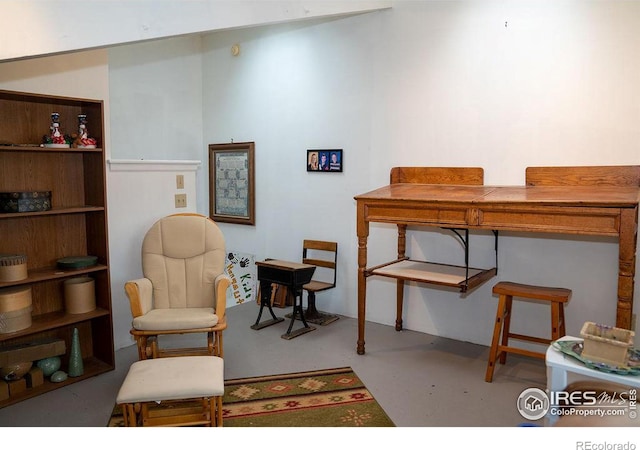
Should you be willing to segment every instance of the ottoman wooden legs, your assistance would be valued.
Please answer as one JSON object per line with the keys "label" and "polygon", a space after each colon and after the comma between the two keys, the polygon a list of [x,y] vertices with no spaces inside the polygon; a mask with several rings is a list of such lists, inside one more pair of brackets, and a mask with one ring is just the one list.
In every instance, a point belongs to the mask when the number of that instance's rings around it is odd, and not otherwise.
{"label": "ottoman wooden legs", "polygon": [[[185,356],[143,360],[133,363],[119,391],[116,402],[122,407],[125,426],[222,426],[222,398],[224,394],[224,366],[222,358],[213,356]],[[168,407],[160,408],[152,408],[158,402]]]}

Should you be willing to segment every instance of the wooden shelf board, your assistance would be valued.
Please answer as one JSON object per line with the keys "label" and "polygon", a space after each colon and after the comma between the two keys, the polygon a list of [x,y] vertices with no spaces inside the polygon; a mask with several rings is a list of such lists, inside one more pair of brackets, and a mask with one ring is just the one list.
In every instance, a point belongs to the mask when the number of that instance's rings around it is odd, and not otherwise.
{"label": "wooden shelf board", "polygon": [[58,208],[52,208],[51,210],[34,212],[1,213],[0,214],[0,219],[8,219],[22,217],[44,216],[49,215],[74,214],[79,213],[84,213],[98,211],[104,211],[105,207],[97,206],[83,205],[85,206],[74,206]]}
{"label": "wooden shelf board", "polygon": [[35,144],[27,144],[23,145],[0,145],[0,150],[5,151],[37,152],[59,152],[85,153],[89,152],[92,153],[98,152],[98,153],[104,150],[101,148],[59,148],[41,147]]}
{"label": "wooden shelf board", "polygon": [[0,409],[19,402],[45,393],[74,383],[109,371],[114,370],[114,366],[96,358],[95,357],[83,359],[84,374],[79,377],[69,377],[65,381],[58,383],[54,383],[46,379],[42,385],[33,388],[29,388],[15,396],[9,398],[0,402]]}
{"label": "wooden shelf board", "polygon": [[31,327],[11,333],[0,334],[0,342],[8,341],[20,337],[36,334],[42,332],[56,329],[61,327],[68,326],[90,320],[96,318],[110,315],[109,311],[101,308],[96,308],[95,310],[87,313],[79,314],[68,314],[64,312],[60,312],[50,313],[32,317],[32,323]]}
{"label": "wooden shelf board", "polygon": [[92,266],[80,269],[62,269],[55,267],[51,267],[29,270],[28,273],[28,277],[22,280],[10,282],[0,282],[0,289],[7,287],[36,283],[75,276],[107,270],[107,265],[97,264]]}
{"label": "wooden shelf board", "polygon": [[454,287],[463,291],[475,287],[490,278],[496,275],[496,268],[487,269],[469,268],[467,274],[465,266],[460,266],[404,259],[405,260],[396,261],[367,270],[367,276],[375,275],[410,281]]}

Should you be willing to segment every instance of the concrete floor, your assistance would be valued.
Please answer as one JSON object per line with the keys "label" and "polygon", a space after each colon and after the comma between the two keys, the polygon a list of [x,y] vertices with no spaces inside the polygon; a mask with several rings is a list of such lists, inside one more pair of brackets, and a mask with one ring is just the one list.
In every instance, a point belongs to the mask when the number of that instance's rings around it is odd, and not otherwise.
{"label": "concrete floor", "polygon": [[[235,306],[228,310],[229,329],[224,333],[225,379],[349,366],[353,369],[397,426],[404,427],[516,427],[526,421],[516,409],[516,399],[523,390],[532,387],[546,388],[546,369],[543,361],[512,355],[505,366],[497,366],[492,384],[484,381],[489,347],[408,331],[396,332],[393,327],[368,322],[366,330],[366,354],[356,354],[357,319],[342,317],[337,321],[291,340],[280,338],[287,328],[290,320],[259,330],[249,329],[257,318],[258,306],[253,303]],[[105,427],[118,391],[130,364],[138,358],[134,345],[116,351],[116,370],[48,393],[0,410],[0,427]],[[194,337],[179,336],[170,345],[181,345],[194,342]],[[276,313],[281,316],[290,311],[276,308]],[[197,336],[196,342],[204,341],[202,336]]]}

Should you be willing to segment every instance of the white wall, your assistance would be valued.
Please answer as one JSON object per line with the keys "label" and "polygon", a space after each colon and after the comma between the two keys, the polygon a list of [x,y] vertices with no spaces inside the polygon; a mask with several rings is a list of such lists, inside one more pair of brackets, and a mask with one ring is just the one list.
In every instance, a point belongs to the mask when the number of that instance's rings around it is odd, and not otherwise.
{"label": "white wall", "polygon": [[[318,308],[355,317],[357,253],[354,196],[387,183],[390,168],[399,165],[483,166],[487,184],[523,184],[525,167],[535,165],[639,164],[640,105],[640,4],[635,2],[534,1],[395,2],[394,9],[341,19],[320,20],[214,33],[200,41],[193,36],[112,48],[106,61],[104,51],[0,64],[0,88],[108,99],[112,143],[107,148],[115,159],[182,159],[202,161],[194,179],[198,213],[208,213],[207,143],[256,141],[257,175],[257,226],[222,224],[229,248],[263,257],[299,259],[304,236],[339,241],[339,287],[318,297]],[[499,276],[467,295],[434,288],[409,288],[407,294],[405,326],[412,329],[488,345],[496,302],[490,287],[500,279],[569,287],[575,292],[567,312],[569,333],[576,334],[585,320],[615,323],[617,243],[610,239],[502,233],[499,244]],[[142,214],[150,221],[164,212],[174,174],[139,173],[138,183],[146,189],[136,197],[136,188],[109,176],[109,211],[112,266],[129,264],[137,254],[136,248],[115,248],[132,237],[125,224],[140,228]],[[461,263],[461,246],[445,232],[412,230],[408,239],[410,256]],[[381,279],[369,280],[367,320],[390,324],[394,323],[394,283]],[[344,148],[343,174],[307,174],[304,167],[307,148]],[[395,257],[395,227],[372,224],[369,242],[369,266]],[[127,336],[130,320],[120,274],[112,275],[116,336]],[[524,331],[548,327],[548,310],[525,304],[514,325]],[[485,232],[472,237],[471,263],[480,266],[493,264],[493,238]],[[140,198],[148,198],[145,211],[135,219],[130,216]],[[241,43],[241,55],[231,57],[231,44]],[[636,280],[634,311],[638,310],[639,287]],[[367,351],[375,351],[375,343],[367,342]]]}
{"label": "white wall", "polygon": [[[133,345],[134,342],[129,332],[132,318],[127,297],[124,291],[125,282],[142,277],[141,258],[141,247],[144,236],[153,223],[160,218],[170,214],[186,212],[196,212],[196,173],[200,162],[192,161],[161,161],[111,160],[108,166],[109,180],[109,223],[112,295],[115,349]],[[187,194],[187,208],[176,208],[174,198],[176,193]],[[176,189],[176,177],[180,173],[184,178],[184,189]]]}
{"label": "white wall", "polygon": [[[484,166],[487,184],[523,184],[527,165],[640,164],[639,140],[640,4],[629,2],[399,2],[391,10],[317,24],[294,24],[212,34],[203,41],[204,142],[257,141],[257,227],[223,226],[229,241],[263,257],[298,258],[301,239],[309,236],[339,241],[341,270],[337,289],[322,294],[318,307],[355,317],[357,253],[354,195],[387,184],[390,167],[402,165]],[[490,342],[496,302],[490,288],[499,279],[570,288],[575,292],[567,312],[569,333],[577,334],[586,319],[614,324],[617,286],[617,244],[613,239],[503,233],[499,241],[499,276],[465,296],[444,289],[410,288],[407,292],[405,328],[483,344]],[[464,261],[460,244],[446,233],[422,230],[409,232],[409,256],[459,264]],[[394,324],[395,282],[373,278],[369,280],[367,320]],[[306,148],[344,148],[345,173],[337,175],[307,174],[303,166]],[[372,225],[369,241],[369,266],[395,258],[395,226]],[[549,328],[548,309],[529,304],[518,304],[513,325],[525,333]],[[481,267],[494,265],[493,238],[489,232],[472,235],[471,263]],[[229,54],[232,43],[240,43],[243,52],[236,58]],[[636,281],[635,311],[639,295]]]}
{"label": "white wall", "polygon": [[[207,161],[202,159],[202,115],[201,50],[200,37],[186,36],[160,41],[114,47],[109,50],[109,72],[112,134],[111,158],[116,161],[137,160],[139,164],[120,164],[110,165],[109,191],[110,241],[112,263],[112,301],[114,305],[114,334],[117,348],[133,343],[130,336],[131,316],[128,300],[123,288],[125,282],[142,276],[140,249],[144,234],[155,221],[168,214],[183,212],[195,212],[199,210],[198,186],[205,183],[198,180],[207,174]],[[175,193],[187,193],[187,208],[175,208]],[[185,190],[176,190],[176,177],[179,173],[184,175]],[[158,161],[173,161],[173,164],[153,164]]]}
{"label": "white wall", "polygon": [[[209,143],[256,141],[256,227],[220,224],[229,243],[237,250],[255,254],[257,259],[274,258],[299,261],[302,255],[302,240],[307,238],[338,241],[338,287],[317,296],[319,309],[353,315],[356,289],[352,275],[355,270],[355,213],[353,197],[366,183],[369,171],[366,155],[370,149],[373,76],[370,62],[374,54],[370,41],[380,21],[376,13],[344,20],[293,24],[249,30],[212,34],[204,40],[203,69],[204,140]],[[306,149],[343,148],[343,173],[306,173]],[[242,52],[237,58],[231,55],[230,46],[238,42]]]}
{"label": "white wall", "polygon": [[[540,2],[464,2],[398,2],[392,11],[380,13],[384,18],[377,45],[375,103],[373,110],[372,160],[377,161],[371,171],[371,188],[384,181],[392,165],[483,166],[486,184],[524,184],[525,167],[539,165],[639,164],[640,87],[636,81],[640,75],[640,4],[632,2]],[[617,280],[617,243],[609,239],[503,233],[499,243],[499,276],[464,298],[455,293],[424,289],[409,289],[406,327],[479,343],[489,344],[496,301],[489,288],[500,279],[571,288],[574,294],[567,311],[568,333],[577,335],[586,319],[614,324]],[[515,328],[530,332],[549,328],[548,309],[520,302],[517,306],[526,312],[514,314]],[[369,285],[369,318],[391,323],[392,309],[379,303],[394,294],[391,283],[381,282]],[[412,233],[410,254],[450,260],[448,247],[458,248],[452,241],[432,250],[425,232]],[[376,236],[389,235],[385,227],[372,227],[370,261],[381,257],[381,246],[389,255],[394,249],[392,239],[378,245]],[[490,264],[492,238],[472,240],[481,248],[472,250],[472,263]],[[638,312],[638,284],[636,280],[635,308]]]}

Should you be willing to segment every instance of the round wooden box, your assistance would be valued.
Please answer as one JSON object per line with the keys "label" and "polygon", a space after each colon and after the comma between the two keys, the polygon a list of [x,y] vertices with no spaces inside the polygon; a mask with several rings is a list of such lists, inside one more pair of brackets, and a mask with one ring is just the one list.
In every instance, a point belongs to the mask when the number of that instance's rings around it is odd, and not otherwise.
{"label": "round wooden box", "polygon": [[32,292],[31,287],[16,287],[0,289],[0,333],[10,333],[22,330],[28,328],[32,325],[31,310],[32,312]]}
{"label": "round wooden box", "polygon": [[64,286],[65,308],[67,313],[72,314],[80,314],[89,312],[96,309],[95,289],[95,280],[92,278],[87,276],[65,279]]}
{"label": "round wooden box", "polygon": [[0,254],[0,282],[11,282],[26,279],[28,275],[27,268],[27,259],[26,255],[14,254]]}

